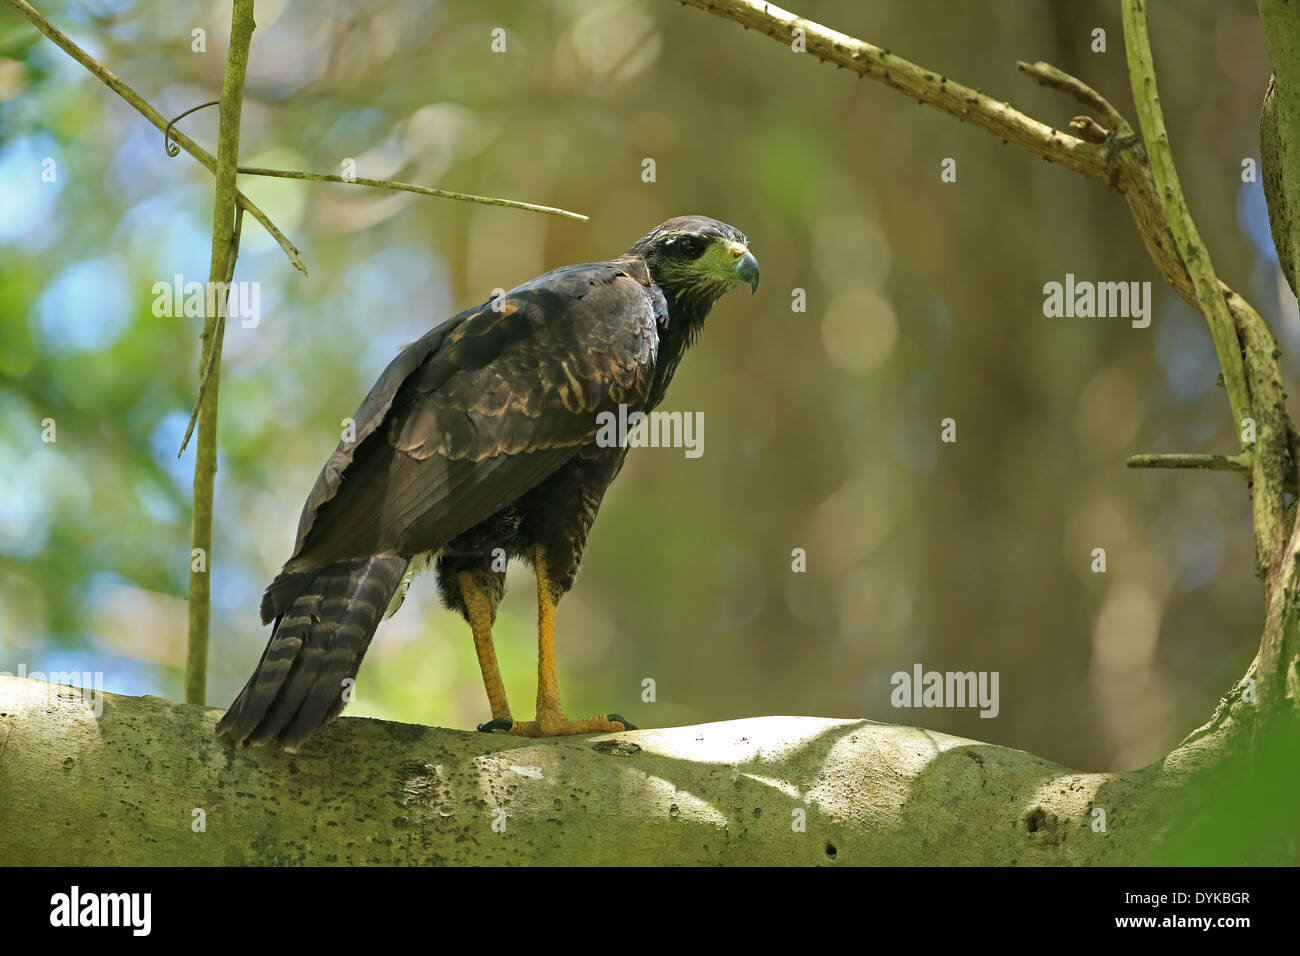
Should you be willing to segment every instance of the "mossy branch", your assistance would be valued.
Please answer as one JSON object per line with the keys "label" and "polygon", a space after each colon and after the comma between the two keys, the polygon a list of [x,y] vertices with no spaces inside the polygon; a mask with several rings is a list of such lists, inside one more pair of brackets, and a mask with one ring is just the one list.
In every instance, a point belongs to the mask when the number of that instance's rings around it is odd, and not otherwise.
{"label": "mossy branch", "polygon": [[1278,254],[1284,272],[1295,294],[1296,277],[1300,272],[1300,217],[1292,214],[1291,205],[1300,202],[1300,13],[1292,0],[1256,0],[1274,74],[1269,85],[1265,122],[1261,124],[1261,144],[1264,165],[1276,167],[1264,170],[1266,190],[1270,183],[1270,174],[1276,183],[1278,196],[1270,196],[1270,218]]}
{"label": "mossy branch", "polygon": [[1188,208],[1174,161],[1160,102],[1145,13],[1145,0],[1124,0],[1123,15],[1125,42],[1131,85],[1147,153],[1164,216],[1175,238],[1176,247],[1193,282],[1197,303],[1209,325],[1238,433],[1252,416],[1241,351],[1233,318],[1225,302],[1211,259]]}
{"label": "mossy branch", "polygon": [[1236,456],[1196,454],[1143,454],[1131,456],[1126,460],[1126,467],[1144,469],[1199,469],[1232,473],[1244,477],[1249,477],[1253,463],[1253,454],[1247,452]]}

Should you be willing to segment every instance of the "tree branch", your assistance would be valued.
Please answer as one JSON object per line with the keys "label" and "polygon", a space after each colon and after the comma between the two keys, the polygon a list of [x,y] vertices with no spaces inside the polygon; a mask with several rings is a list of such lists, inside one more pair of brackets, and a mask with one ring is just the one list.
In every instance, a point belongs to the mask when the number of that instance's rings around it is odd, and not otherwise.
{"label": "tree branch", "polygon": [[[216,350],[210,350],[207,363],[203,366],[197,396],[177,457],[181,456],[188,444],[204,402],[204,398],[214,371],[218,354]],[[223,303],[228,303],[229,286],[233,279],[233,273],[237,259],[242,231],[243,208],[237,206],[235,224],[232,239],[232,250],[227,266],[227,272],[221,294]],[[224,340],[224,336],[227,308],[223,308],[219,311],[216,338],[219,342]]]}
{"label": "tree branch", "polygon": [[1147,28],[1144,0],[1124,0],[1123,17],[1125,40],[1131,84],[1146,148],[1162,209],[1186,268],[1192,278],[1198,307],[1208,322],[1221,368],[1239,439],[1245,420],[1251,417],[1251,404],[1246,384],[1241,351],[1233,318],[1225,303],[1211,259],[1188,208],[1175,165],[1159,100],[1156,77]]}
{"label": "tree branch", "polygon": [[[1294,3],[1283,0],[1256,0],[1274,74],[1269,85],[1267,128],[1261,123],[1261,140],[1266,187],[1270,182],[1270,171],[1275,176],[1280,196],[1270,198],[1270,216],[1276,248],[1282,267],[1295,295],[1300,253],[1300,218],[1291,214],[1290,204],[1300,201],[1300,20]],[[1270,132],[1275,135],[1275,142],[1269,144]]]}
{"label": "tree branch", "polygon": [[761,0],[677,0],[682,3],[734,21],[790,46],[799,38],[794,31],[799,30],[808,55],[879,82],[964,121],[980,126],[998,137],[1044,159],[1103,182],[1108,180],[1107,153],[1096,145],[1050,127],[1003,102],[911,62],[884,49],[832,29]]}
{"label": "tree branch", "polygon": [[1041,60],[1032,64],[1021,61],[1016,66],[1038,86],[1059,91],[1071,96],[1103,118],[1107,124],[1106,131],[1122,137],[1133,136],[1133,130],[1125,117],[1101,94],[1077,78]]}
{"label": "tree branch", "polygon": [[[98,715],[77,690],[0,675],[0,856],[0,865],[355,865],[359,864],[770,865],[814,864],[1121,865],[1149,861],[1162,852],[1177,793],[1211,769],[1200,741],[1142,771],[1083,774],[1020,751],[921,729],[857,719],[763,717],[684,727],[564,738],[530,739],[343,717],[297,755],[270,748],[237,749],[213,738],[220,710],[162,700],[103,694]],[[1111,824],[1097,830],[1098,809]]]}
{"label": "tree branch", "polygon": [[1253,457],[1249,455],[1235,456],[1196,454],[1141,454],[1128,457],[1126,466],[1132,468],[1159,469],[1201,469],[1234,473],[1244,477],[1250,477]]}
{"label": "tree branch", "polygon": [[[214,480],[217,466],[217,431],[223,323],[237,249],[236,224],[236,185],[243,90],[254,24],[254,0],[234,0],[229,48],[220,101],[220,114],[208,296],[199,368],[201,382],[198,406],[198,434],[193,486],[192,552],[188,609],[188,636],[185,681],[186,702],[203,704],[206,697],[206,670],[210,605],[210,583]],[[225,283],[215,301],[212,291],[216,283]],[[201,561],[193,560],[196,552],[202,556]]]}
{"label": "tree branch", "polygon": [[537,212],[580,221],[590,221],[588,216],[559,208],[519,201],[464,193],[388,180],[378,180],[360,177],[347,178],[330,174],[316,174],[297,171],[240,166],[238,171],[243,174],[280,178],[337,183],[412,192],[417,194],[482,204],[499,206]]}

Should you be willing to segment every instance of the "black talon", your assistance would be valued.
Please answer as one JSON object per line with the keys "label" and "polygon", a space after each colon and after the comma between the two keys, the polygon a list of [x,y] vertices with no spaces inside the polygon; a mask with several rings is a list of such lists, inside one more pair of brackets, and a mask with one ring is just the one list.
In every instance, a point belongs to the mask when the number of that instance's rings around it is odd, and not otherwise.
{"label": "black talon", "polygon": [[615,713],[606,714],[606,718],[611,721],[616,721],[623,724],[626,730],[630,731],[639,729],[637,727],[624,717]]}
{"label": "black talon", "polygon": [[496,718],[484,723],[478,724],[476,729],[480,732],[490,733],[498,730],[502,730],[508,732],[512,729],[514,721],[508,718]]}

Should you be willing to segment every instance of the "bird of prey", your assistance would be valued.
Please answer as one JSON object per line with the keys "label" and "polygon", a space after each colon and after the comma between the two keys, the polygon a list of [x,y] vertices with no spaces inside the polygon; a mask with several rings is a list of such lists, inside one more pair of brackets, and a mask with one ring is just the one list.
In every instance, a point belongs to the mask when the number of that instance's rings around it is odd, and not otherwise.
{"label": "bird of prey", "polygon": [[[572,721],[562,713],[555,676],[555,606],[575,581],[586,539],[604,494],[625,461],[628,445],[601,438],[601,421],[618,412],[648,412],[660,403],[686,348],[695,341],[716,299],[737,283],[756,289],[760,270],[744,233],[712,218],[686,215],[658,225],[615,260],[558,268],[444,322],[401,352],[382,374],[354,415],[355,436],[345,436],[322,469],[301,513],[294,552],[262,597],[261,618],[275,626],[257,668],[217,727],[218,734],[240,744],[272,743],[294,751],[343,710],[368,644],[382,619],[397,609],[414,574],[435,563],[440,600],[468,620],[493,717],[478,729],[531,737],[627,730],[632,725],[616,713]],[[514,557],[532,565],[537,583],[539,654],[536,718],[514,721],[497,665],[491,630],[505,587],[505,562]]]}

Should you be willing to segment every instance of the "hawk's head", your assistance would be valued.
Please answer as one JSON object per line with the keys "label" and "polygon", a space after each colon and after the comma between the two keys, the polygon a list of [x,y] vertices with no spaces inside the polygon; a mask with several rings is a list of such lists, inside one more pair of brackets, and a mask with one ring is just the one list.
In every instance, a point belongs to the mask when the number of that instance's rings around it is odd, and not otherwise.
{"label": "hawk's head", "polygon": [[747,237],[730,225],[705,216],[685,216],[672,219],[658,226],[637,242],[628,253],[644,258],[654,280],[671,300],[689,308],[707,311],[714,301],[735,284],[746,283],[755,291],[759,281],[759,263],[749,250]]}

